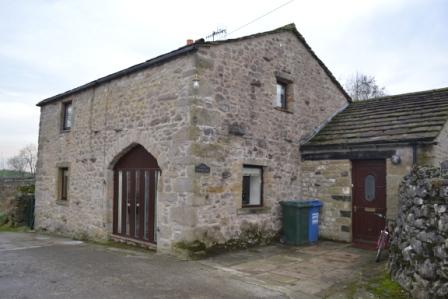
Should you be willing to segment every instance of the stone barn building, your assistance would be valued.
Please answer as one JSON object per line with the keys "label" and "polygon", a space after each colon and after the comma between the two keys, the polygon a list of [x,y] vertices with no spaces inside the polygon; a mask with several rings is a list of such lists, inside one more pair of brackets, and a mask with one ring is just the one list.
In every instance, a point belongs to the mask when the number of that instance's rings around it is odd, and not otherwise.
{"label": "stone barn building", "polygon": [[[406,95],[352,104],[350,98],[292,24],[271,31],[234,39],[211,42],[199,40],[176,50],[44,100],[37,104],[41,107],[38,162],[36,181],[36,227],[40,229],[80,238],[124,240],[155,247],[160,251],[172,251],[196,240],[207,246],[262,241],[276,236],[281,228],[279,201],[312,197],[324,200],[322,219],[322,236],[333,239],[351,241],[357,214],[352,212],[352,179],[352,171],[370,166],[382,176],[381,184],[373,181],[373,187],[382,186],[380,191],[369,191],[369,199],[381,193],[385,201],[387,191],[387,214],[393,217],[398,182],[418,155],[436,163],[446,155],[446,129],[441,129],[447,118],[446,90]],[[394,131],[396,135],[380,133],[381,128]],[[363,207],[365,212],[372,212],[372,207]],[[349,129],[360,124],[359,130]],[[399,156],[402,163],[394,164]]]}
{"label": "stone barn building", "polygon": [[235,39],[211,42],[200,40],[171,52],[39,102],[41,109],[36,190],[36,225],[40,229],[81,238],[101,239],[114,238],[156,245],[158,250],[169,251],[178,243],[200,240],[209,245],[243,238],[256,232],[269,239],[280,230],[280,214],[279,201],[302,198],[302,176],[299,143],[334,113],[347,105],[350,98],[292,24],[275,30]]}

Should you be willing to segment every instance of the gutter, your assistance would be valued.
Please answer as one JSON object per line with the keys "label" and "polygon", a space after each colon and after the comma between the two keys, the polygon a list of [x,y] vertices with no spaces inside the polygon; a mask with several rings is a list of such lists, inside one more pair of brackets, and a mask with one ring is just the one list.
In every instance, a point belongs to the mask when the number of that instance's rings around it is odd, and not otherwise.
{"label": "gutter", "polygon": [[311,152],[318,152],[340,150],[345,150],[343,151],[352,150],[367,149],[378,148],[383,147],[381,148],[399,147],[403,146],[424,145],[434,145],[438,143],[433,140],[410,140],[408,141],[404,141],[376,143],[374,141],[370,143],[347,144],[333,145],[326,146],[320,145],[303,145],[300,150],[304,152],[306,151]]}

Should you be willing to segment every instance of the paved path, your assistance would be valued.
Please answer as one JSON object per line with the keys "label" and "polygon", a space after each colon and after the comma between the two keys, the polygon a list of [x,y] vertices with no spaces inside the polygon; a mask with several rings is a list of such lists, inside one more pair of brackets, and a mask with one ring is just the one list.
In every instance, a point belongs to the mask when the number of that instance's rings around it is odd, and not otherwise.
{"label": "paved path", "polygon": [[[367,268],[378,268],[378,264],[373,263],[373,252],[354,248],[347,244],[324,241],[312,246],[294,247],[277,245],[229,253],[202,261],[206,265],[231,273],[244,281],[282,292],[292,298],[325,298],[334,296],[344,284],[355,280],[360,277]],[[344,298],[342,293],[340,298]]]}
{"label": "paved path", "polygon": [[80,298],[84,299],[95,298],[286,298],[282,293],[259,286],[243,282],[225,272],[194,262],[179,261],[174,257],[141,250],[128,250],[117,248],[28,233],[0,233],[0,298],[46,298]]}
{"label": "paved path", "polygon": [[316,246],[298,247],[290,247],[278,245],[227,253],[201,261],[180,261],[174,257],[143,250],[117,248],[31,233],[6,233],[0,233],[0,298],[180,298],[323,298],[337,294],[334,286],[349,281],[357,275],[362,267],[369,264],[374,253],[352,248],[346,244],[323,242]]}

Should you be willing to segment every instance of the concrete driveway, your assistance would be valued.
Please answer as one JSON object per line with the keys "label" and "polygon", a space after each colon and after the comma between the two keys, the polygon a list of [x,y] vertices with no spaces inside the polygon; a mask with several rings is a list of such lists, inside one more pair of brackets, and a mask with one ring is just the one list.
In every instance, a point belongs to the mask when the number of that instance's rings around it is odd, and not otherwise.
{"label": "concrete driveway", "polygon": [[323,298],[332,294],[334,286],[352,279],[366,263],[370,263],[373,253],[354,249],[345,244],[322,242],[317,246],[299,247],[288,247],[279,245],[228,253],[201,261],[181,261],[172,256],[158,254],[148,251],[117,248],[32,233],[18,233],[2,232],[0,236],[0,298],[203,298]]}

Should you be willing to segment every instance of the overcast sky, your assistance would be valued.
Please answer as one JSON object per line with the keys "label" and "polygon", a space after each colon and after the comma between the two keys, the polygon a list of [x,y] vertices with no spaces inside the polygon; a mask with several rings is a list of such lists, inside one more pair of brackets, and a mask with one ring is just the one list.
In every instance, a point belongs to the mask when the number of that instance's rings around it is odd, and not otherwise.
{"label": "overcast sky", "polygon": [[[43,99],[182,46],[188,38],[198,39],[206,36],[217,28],[224,28],[230,32],[283,4],[289,0],[251,1],[232,0],[220,1],[181,1],[55,0],[0,0],[0,163],[27,144],[37,142],[39,110],[34,104]],[[309,44],[343,85],[356,71],[375,76],[379,85],[385,86],[388,93],[392,94],[444,87],[448,87],[448,0],[370,0],[306,1],[297,0],[232,34],[230,38],[273,29],[294,22]]]}

